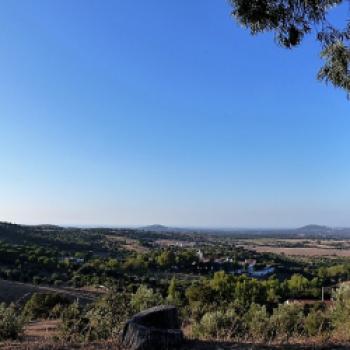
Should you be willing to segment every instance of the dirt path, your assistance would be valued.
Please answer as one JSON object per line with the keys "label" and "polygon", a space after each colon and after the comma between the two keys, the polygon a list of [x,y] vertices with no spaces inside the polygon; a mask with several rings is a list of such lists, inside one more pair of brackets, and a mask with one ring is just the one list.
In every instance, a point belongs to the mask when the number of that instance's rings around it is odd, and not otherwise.
{"label": "dirt path", "polygon": [[36,292],[47,293],[52,293],[61,294],[75,299],[79,299],[84,302],[92,302],[97,299],[97,295],[93,293],[86,291],[78,290],[71,288],[66,288],[32,285],[34,284],[5,280],[0,280],[0,302],[3,301],[8,303],[11,302],[20,303],[30,297],[30,295]]}
{"label": "dirt path", "polygon": [[59,320],[42,320],[40,321],[34,321],[25,326],[24,333],[24,341],[28,341],[28,342],[32,341],[45,340],[43,341],[52,340],[53,337],[58,335]]}

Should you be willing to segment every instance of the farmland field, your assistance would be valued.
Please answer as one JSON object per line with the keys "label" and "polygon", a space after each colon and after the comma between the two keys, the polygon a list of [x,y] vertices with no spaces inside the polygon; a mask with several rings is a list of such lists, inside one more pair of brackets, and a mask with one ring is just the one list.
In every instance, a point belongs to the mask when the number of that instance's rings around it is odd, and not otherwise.
{"label": "farmland field", "polygon": [[349,241],[333,240],[313,240],[309,239],[305,240],[301,239],[279,239],[275,240],[269,239],[256,239],[254,240],[242,240],[239,245],[249,250],[261,253],[272,253],[290,256],[319,257],[343,257],[345,258],[350,257],[350,248]]}
{"label": "farmland field", "polygon": [[137,240],[128,238],[128,237],[123,236],[111,235],[107,235],[106,238],[110,241],[119,243],[122,248],[130,252],[142,253],[146,253],[150,250],[143,246]]}

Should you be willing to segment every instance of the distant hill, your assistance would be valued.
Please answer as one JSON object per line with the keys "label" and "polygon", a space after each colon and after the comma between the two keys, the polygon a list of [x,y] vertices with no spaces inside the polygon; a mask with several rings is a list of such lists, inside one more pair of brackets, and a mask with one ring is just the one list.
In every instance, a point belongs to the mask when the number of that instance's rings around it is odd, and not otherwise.
{"label": "distant hill", "polygon": [[66,228],[57,225],[47,224],[42,224],[38,225],[22,225],[24,226],[31,227],[35,229],[44,230],[63,230]]}
{"label": "distant hill", "polygon": [[313,224],[311,225],[307,225],[294,230],[295,231],[290,231],[291,234],[293,232],[299,235],[308,236],[308,235],[313,236],[317,236],[338,237],[344,237],[348,238],[350,235],[350,228],[348,227],[330,227],[322,225],[317,225]]}
{"label": "distant hill", "polygon": [[154,225],[150,225],[138,228],[140,230],[150,231],[155,232],[162,232],[169,231],[173,230],[173,229],[163,225],[157,224],[152,224]]}
{"label": "distant hill", "polygon": [[315,233],[320,232],[320,233],[329,232],[333,231],[333,229],[327,226],[313,224],[309,224],[311,225],[308,225],[298,228],[297,231],[307,232],[311,233]]}

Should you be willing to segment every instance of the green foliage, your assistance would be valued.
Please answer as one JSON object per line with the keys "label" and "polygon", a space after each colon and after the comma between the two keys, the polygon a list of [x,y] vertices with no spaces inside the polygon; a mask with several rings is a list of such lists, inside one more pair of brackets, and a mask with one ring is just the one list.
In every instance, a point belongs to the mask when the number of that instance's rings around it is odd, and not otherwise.
{"label": "green foliage", "polygon": [[267,311],[265,306],[258,305],[253,303],[244,317],[244,320],[247,326],[247,329],[250,337],[256,341],[264,341],[268,340],[270,328],[269,315]]}
{"label": "green foliage", "polygon": [[140,286],[137,290],[131,297],[131,301],[130,303],[132,308],[135,312],[139,312],[151,307],[159,305],[163,303],[163,299],[161,295],[144,285],[140,285]]}
{"label": "green foliage", "polygon": [[23,325],[22,321],[15,309],[14,305],[7,306],[4,304],[0,304],[0,341],[10,339],[16,339],[22,331]]}
{"label": "green foliage", "polygon": [[329,333],[331,327],[330,318],[328,314],[328,312],[320,310],[311,310],[305,319],[304,324],[305,331],[308,336],[317,336],[321,335],[325,333]]}
{"label": "green foliage", "polygon": [[64,309],[62,313],[61,319],[60,332],[61,337],[67,342],[84,341],[87,332],[89,327],[88,320],[85,316],[83,311],[79,305],[79,304],[75,302]]}
{"label": "green foliage", "polygon": [[60,316],[59,313],[59,308],[70,304],[70,301],[66,297],[56,294],[49,293],[45,294],[34,293],[30,299],[26,303],[23,310],[23,315],[26,320],[32,320],[41,318],[56,317]]}
{"label": "green foliage", "polygon": [[168,294],[166,299],[167,303],[180,307],[182,303],[181,297],[181,293],[178,291],[177,290],[177,286],[175,276],[171,279],[168,289]]}
{"label": "green foliage", "polygon": [[336,300],[332,315],[332,322],[336,332],[342,339],[350,340],[350,285],[344,284],[336,291],[335,296],[335,300]]}
{"label": "green foliage", "polygon": [[222,297],[229,293],[230,285],[230,280],[231,282],[230,276],[223,271],[219,271],[214,274],[214,275],[210,282],[210,287]]}
{"label": "green foliage", "polygon": [[130,315],[130,311],[128,307],[130,300],[122,293],[111,292],[96,302],[91,309],[87,312],[86,316],[89,322],[88,333],[86,336],[89,340],[96,340],[112,338],[116,338],[123,328],[125,322]]}
{"label": "green foliage", "polygon": [[125,323],[130,316],[130,301],[128,295],[124,293],[109,292],[87,308],[83,308],[76,303],[71,304],[64,309],[61,315],[62,322],[60,329],[61,336],[67,341],[75,341],[79,342],[86,341],[91,341],[105,339],[113,339],[118,337]]}
{"label": "green foliage", "polygon": [[[349,45],[346,45],[342,40],[338,39],[337,41],[328,43],[324,48],[321,53],[321,57],[325,60],[325,64],[320,70],[317,77],[321,80],[332,83],[333,85],[341,88],[347,91],[349,97],[350,91],[350,49]],[[350,34],[350,28],[349,31]]]}
{"label": "green foliage", "polygon": [[157,263],[158,263],[160,267],[169,267],[175,264],[175,255],[173,251],[171,250],[167,250],[163,252],[157,257]]}
{"label": "green foliage", "polygon": [[299,274],[295,274],[287,281],[287,285],[290,292],[290,295],[294,297],[299,296],[303,296],[309,286],[309,282],[308,279],[303,276]]}
{"label": "green foliage", "polygon": [[145,260],[143,256],[139,254],[135,257],[129,257],[124,264],[124,266],[123,266],[125,270],[142,272],[146,270],[148,268],[148,264]]}
{"label": "green foliage", "polygon": [[350,92],[350,71],[349,67],[350,63],[350,21],[344,29],[338,29],[331,25],[327,18],[329,11],[333,6],[341,4],[343,0],[329,0],[311,1],[307,0],[297,1],[255,0],[250,1],[242,0],[230,0],[233,9],[232,14],[240,24],[250,29],[252,34],[256,34],[260,32],[270,31],[274,32],[276,41],[283,47],[291,48],[300,44],[306,34],[311,33],[313,29],[317,34],[317,40],[321,43],[323,50],[320,56],[326,60],[324,67],[319,71],[318,78],[327,82],[331,82],[334,86],[342,88],[349,94]]}
{"label": "green foliage", "polygon": [[264,284],[255,279],[251,279],[244,276],[240,276],[237,280],[235,284],[234,296],[237,303],[242,307],[246,309],[253,303],[258,303],[260,304],[266,302],[266,290]]}
{"label": "green foliage", "polygon": [[303,310],[301,306],[292,304],[292,305],[281,304],[273,310],[273,313],[270,319],[271,331],[272,336],[283,340],[287,340],[291,337],[301,335],[303,332],[303,323],[304,317]]}
{"label": "green foliage", "polygon": [[219,330],[222,330],[226,319],[224,313],[220,311],[216,311],[218,312],[208,312],[204,314],[201,320],[197,331],[199,335],[202,335],[202,337],[209,337],[207,338],[213,337],[218,338],[219,336]]}
{"label": "green foliage", "polygon": [[266,299],[267,303],[272,304],[277,304],[281,299],[281,297],[283,293],[283,289],[280,282],[275,278],[268,278],[270,279],[266,280],[264,284],[266,289]]}
{"label": "green foliage", "polygon": [[219,339],[229,339],[234,337],[238,329],[241,325],[240,319],[233,310],[224,311],[222,310],[215,311],[206,312],[201,319],[199,323],[195,324],[194,329],[194,334],[202,338],[208,339],[212,338]]}

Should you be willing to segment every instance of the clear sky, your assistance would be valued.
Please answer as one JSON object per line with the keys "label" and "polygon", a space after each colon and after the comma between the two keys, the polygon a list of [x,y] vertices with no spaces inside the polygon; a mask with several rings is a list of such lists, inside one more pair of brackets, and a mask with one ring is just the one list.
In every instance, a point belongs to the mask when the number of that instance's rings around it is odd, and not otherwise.
{"label": "clear sky", "polygon": [[32,0],[24,1],[2,0],[0,11],[0,219],[20,223],[39,223],[97,225],[141,225],[158,223],[177,226],[246,227],[285,227],[315,223],[350,227],[350,103],[343,92],[317,82],[315,76],[320,65],[318,45],[309,39],[298,49],[291,51],[276,47],[270,34],[253,38],[230,18],[230,9],[227,0],[138,0],[134,1],[116,0]]}

